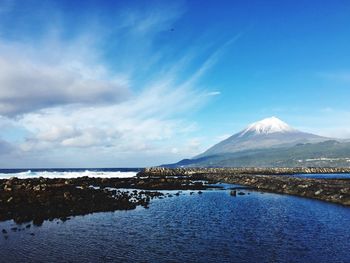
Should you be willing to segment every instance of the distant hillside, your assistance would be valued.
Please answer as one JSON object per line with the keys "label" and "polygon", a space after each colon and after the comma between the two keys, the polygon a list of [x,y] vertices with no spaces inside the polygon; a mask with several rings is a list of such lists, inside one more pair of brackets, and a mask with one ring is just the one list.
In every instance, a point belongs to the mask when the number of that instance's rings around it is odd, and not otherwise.
{"label": "distant hillside", "polygon": [[350,143],[343,143],[333,140],[323,142],[311,144],[312,143],[300,144],[290,147],[263,149],[241,151],[234,153],[219,154],[192,159],[186,159],[174,164],[164,166],[173,167],[179,167],[183,166],[192,167],[350,167]]}
{"label": "distant hillside", "polygon": [[237,133],[215,145],[203,153],[195,157],[196,158],[214,155],[217,154],[232,153],[245,150],[278,147],[293,146],[299,143],[312,143],[325,141],[331,139],[328,138],[309,133],[302,132],[293,128],[284,122],[275,117],[271,117],[254,123],[250,125],[245,129],[238,133]]}
{"label": "distant hillside", "polygon": [[293,128],[284,122],[275,117],[271,117],[251,124],[247,128],[210,148],[203,153],[191,159],[185,159],[175,164],[163,165],[169,167],[350,167],[350,141],[332,139],[300,131]]}

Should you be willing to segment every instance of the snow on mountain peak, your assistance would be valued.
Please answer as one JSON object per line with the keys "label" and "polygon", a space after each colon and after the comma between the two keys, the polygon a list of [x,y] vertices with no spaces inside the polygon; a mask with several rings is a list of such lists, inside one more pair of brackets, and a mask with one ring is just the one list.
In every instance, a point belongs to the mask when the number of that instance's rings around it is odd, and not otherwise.
{"label": "snow on mountain peak", "polygon": [[241,136],[242,136],[247,133],[263,134],[267,134],[281,132],[291,132],[296,130],[290,126],[286,123],[275,117],[269,117],[271,118],[266,118],[257,122],[250,124],[246,129],[241,132]]}

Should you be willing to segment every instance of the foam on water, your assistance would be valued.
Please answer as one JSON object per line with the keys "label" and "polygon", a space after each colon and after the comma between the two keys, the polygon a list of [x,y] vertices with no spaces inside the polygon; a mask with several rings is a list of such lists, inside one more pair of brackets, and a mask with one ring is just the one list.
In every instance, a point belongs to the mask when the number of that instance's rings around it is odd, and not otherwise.
{"label": "foam on water", "polygon": [[29,170],[24,172],[10,173],[0,173],[0,179],[7,179],[12,177],[16,177],[21,179],[41,177],[48,178],[75,178],[88,176],[86,177],[112,178],[126,178],[135,177],[137,173],[136,171],[93,171],[89,170],[81,171],[35,171]]}

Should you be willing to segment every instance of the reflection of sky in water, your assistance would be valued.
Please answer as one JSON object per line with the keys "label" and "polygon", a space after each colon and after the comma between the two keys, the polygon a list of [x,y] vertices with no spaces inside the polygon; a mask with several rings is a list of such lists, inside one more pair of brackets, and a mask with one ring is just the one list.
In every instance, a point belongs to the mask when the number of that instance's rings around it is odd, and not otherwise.
{"label": "reflection of sky in water", "polygon": [[323,178],[327,179],[327,178],[331,179],[344,178],[349,178],[350,180],[350,175],[349,173],[346,173],[342,174],[299,174],[293,175],[291,176],[306,178],[318,178],[322,179]]}
{"label": "reflection of sky in water", "polygon": [[[190,191],[182,191],[181,196],[152,201],[149,209],[138,208],[134,210],[92,214],[73,218],[65,223],[45,222],[42,227],[35,227],[19,232],[11,232],[7,241],[0,235],[0,248],[3,260],[7,262],[31,258],[40,261],[84,261],[97,262],[101,261],[116,262],[123,260],[123,262],[164,262],[173,260],[177,262],[188,262],[192,260],[199,262],[282,262],[288,261],[299,262],[349,262],[350,209],[345,207],[324,202],[292,196],[241,190],[247,195],[232,197],[229,190],[216,190],[190,195]],[[0,223],[0,228],[10,229],[10,221]],[[34,232],[35,236],[29,234]]]}

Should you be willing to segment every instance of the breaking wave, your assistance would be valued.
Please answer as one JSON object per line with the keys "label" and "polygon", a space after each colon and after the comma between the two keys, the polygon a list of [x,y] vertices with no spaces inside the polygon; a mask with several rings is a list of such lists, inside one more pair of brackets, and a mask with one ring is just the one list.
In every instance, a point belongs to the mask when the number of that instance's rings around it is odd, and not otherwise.
{"label": "breaking wave", "polygon": [[12,177],[16,177],[21,179],[30,178],[42,177],[47,178],[75,178],[88,176],[87,177],[111,178],[128,178],[136,176],[138,170],[130,171],[131,170],[125,171],[100,171],[96,170],[70,171],[60,171],[40,170],[38,171],[36,170],[18,171],[12,170],[0,170],[0,179],[7,179]]}

